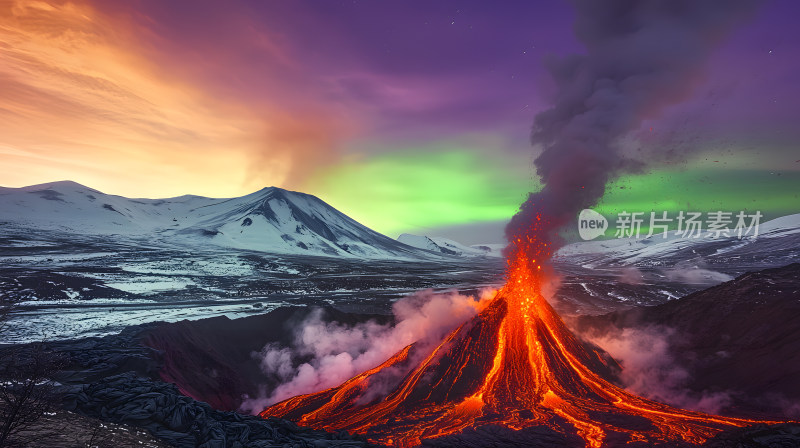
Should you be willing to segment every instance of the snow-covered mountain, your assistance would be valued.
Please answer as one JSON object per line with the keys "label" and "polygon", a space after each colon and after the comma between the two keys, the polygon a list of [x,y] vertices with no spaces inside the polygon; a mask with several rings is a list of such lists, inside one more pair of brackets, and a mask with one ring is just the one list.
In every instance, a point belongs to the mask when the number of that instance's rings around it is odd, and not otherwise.
{"label": "snow-covered mountain", "polygon": [[757,237],[751,234],[742,238],[734,237],[713,237],[702,231],[700,237],[686,238],[674,231],[669,232],[666,238],[661,234],[639,239],[627,238],[578,242],[563,247],[556,253],[558,258],[586,267],[617,266],[672,266],[697,260],[721,265],[732,262],[765,267],[779,266],[800,261],[800,214],[793,214],[774,219],[760,224]]}
{"label": "snow-covered mountain", "polygon": [[142,238],[173,244],[188,245],[212,245],[285,254],[323,255],[359,258],[409,258],[430,257],[431,254],[389,238],[362,225],[314,196],[271,187],[237,198],[219,199],[188,195],[165,199],[133,199],[107,194],[70,181],[63,181],[18,188],[0,188],[0,226],[24,227],[31,230],[60,231],[72,234]]}
{"label": "snow-covered mountain", "polygon": [[462,257],[500,257],[501,245],[484,245],[466,246],[452,240],[440,237],[433,237],[416,235],[404,233],[398,237],[398,241],[404,244],[433,252]]}

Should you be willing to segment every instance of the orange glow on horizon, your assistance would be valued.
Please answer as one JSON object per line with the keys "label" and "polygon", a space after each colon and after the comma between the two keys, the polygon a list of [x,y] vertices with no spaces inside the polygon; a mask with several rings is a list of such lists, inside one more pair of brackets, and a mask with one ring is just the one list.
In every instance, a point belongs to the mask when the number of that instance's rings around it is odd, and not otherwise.
{"label": "orange glow on horizon", "polygon": [[298,112],[213,94],[207,87],[181,77],[181,55],[175,55],[172,65],[158,63],[145,55],[158,49],[159,37],[129,16],[105,14],[88,3],[75,2],[17,0],[0,4],[0,134],[0,159],[3,169],[0,185],[16,187],[59,180],[73,180],[109,193],[135,197],[166,197],[190,193],[219,197],[238,196],[266,186],[291,186],[321,163],[330,160],[346,126],[323,111],[303,109]]}

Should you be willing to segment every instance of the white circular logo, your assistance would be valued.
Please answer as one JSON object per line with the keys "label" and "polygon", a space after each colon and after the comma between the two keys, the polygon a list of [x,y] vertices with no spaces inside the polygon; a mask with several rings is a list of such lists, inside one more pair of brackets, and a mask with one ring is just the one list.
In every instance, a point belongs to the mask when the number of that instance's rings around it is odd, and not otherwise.
{"label": "white circular logo", "polygon": [[578,229],[580,237],[584,240],[592,240],[604,234],[608,228],[608,222],[604,216],[590,209],[583,209],[578,216]]}

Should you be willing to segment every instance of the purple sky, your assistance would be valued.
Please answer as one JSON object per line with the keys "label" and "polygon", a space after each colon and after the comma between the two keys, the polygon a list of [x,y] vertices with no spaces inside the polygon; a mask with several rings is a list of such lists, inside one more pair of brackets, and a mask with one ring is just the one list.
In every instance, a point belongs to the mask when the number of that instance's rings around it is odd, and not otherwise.
{"label": "purple sky", "polygon": [[[181,70],[174,61],[185,62],[182,76],[224,95],[273,104],[277,102],[287,109],[321,109],[343,114],[361,128],[357,138],[395,139],[428,138],[479,130],[490,132],[509,131],[518,138],[521,129],[529,128],[533,113],[546,107],[553,87],[542,65],[542,57],[582,51],[572,33],[573,13],[568,3],[553,0],[503,3],[454,1],[428,2],[311,1],[279,2],[238,1],[226,2],[179,2],[139,1],[124,11],[158,38],[149,42],[154,59],[162,59],[171,70]],[[766,134],[794,132],[800,100],[800,30],[795,23],[800,4],[789,0],[766,2],[749,22],[735,32],[708,64],[711,82],[699,88],[696,96],[676,110],[674,114],[715,107],[714,114],[703,114],[705,123],[733,133],[762,132]]]}
{"label": "purple sky", "polygon": [[[434,148],[458,149],[513,167],[530,163],[536,153],[528,141],[534,115],[550,105],[555,88],[541,61],[549,55],[562,56],[583,51],[573,32],[574,12],[568,1],[488,1],[178,1],[142,0],[127,2],[49,0],[35,8],[15,0],[0,10],[7,34],[0,35],[0,48],[15,49],[8,69],[0,69],[0,85],[7,97],[0,108],[0,153],[7,167],[0,185],[16,186],[69,178],[112,193],[151,197],[190,193],[230,197],[270,185],[304,190],[322,197],[358,219],[368,220],[375,203],[348,204],[327,187],[346,164],[367,166],[378,158],[436,156]],[[800,137],[800,28],[796,25],[800,3],[790,0],[768,1],[715,52],[707,64],[706,76],[689,98],[643,126],[636,138],[660,164],[659,151],[670,148],[693,153],[729,154],[727,168],[800,171],[798,144]],[[434,228],[442,222],[407,222],[391,228]],[[521,191],[535,182],[533,169],[518,178]],[[447,224],[474,224],[490,220],[464,213],[462,221]]]}

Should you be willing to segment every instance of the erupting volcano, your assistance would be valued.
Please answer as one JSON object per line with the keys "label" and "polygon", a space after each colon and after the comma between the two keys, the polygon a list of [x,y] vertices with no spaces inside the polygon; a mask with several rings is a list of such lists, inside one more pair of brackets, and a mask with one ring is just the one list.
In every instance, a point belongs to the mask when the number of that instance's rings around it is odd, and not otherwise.
{"label": "erupting volcano", "polygon": [[590,448],[601,447],[610,440],[617,442],[678,442],[701,443],[726,427],[752,425],[750,420],[722,417],[678,409],[633,395],[603,378],[602,372],[608,368],[608,361],[597,351],[580,342],[565,325],[541,294],[542,274],[541,261],[549,256],[548,244],[519,238],[512,246],[508,264],[507,283],[478,315],[455,330],[431,351],[420,353],[424,348],[411,344],[382,364],[347,381],[340,386],[319,392],[295,397],[273,405],[261,413],[262,417],[283,417],[314,428],[351,431],[388,445],[408,447],[420,444],[422,439],[438,437],[485,425],[499,425],[512,430],[544,425],[563,434],[578,434]]}

